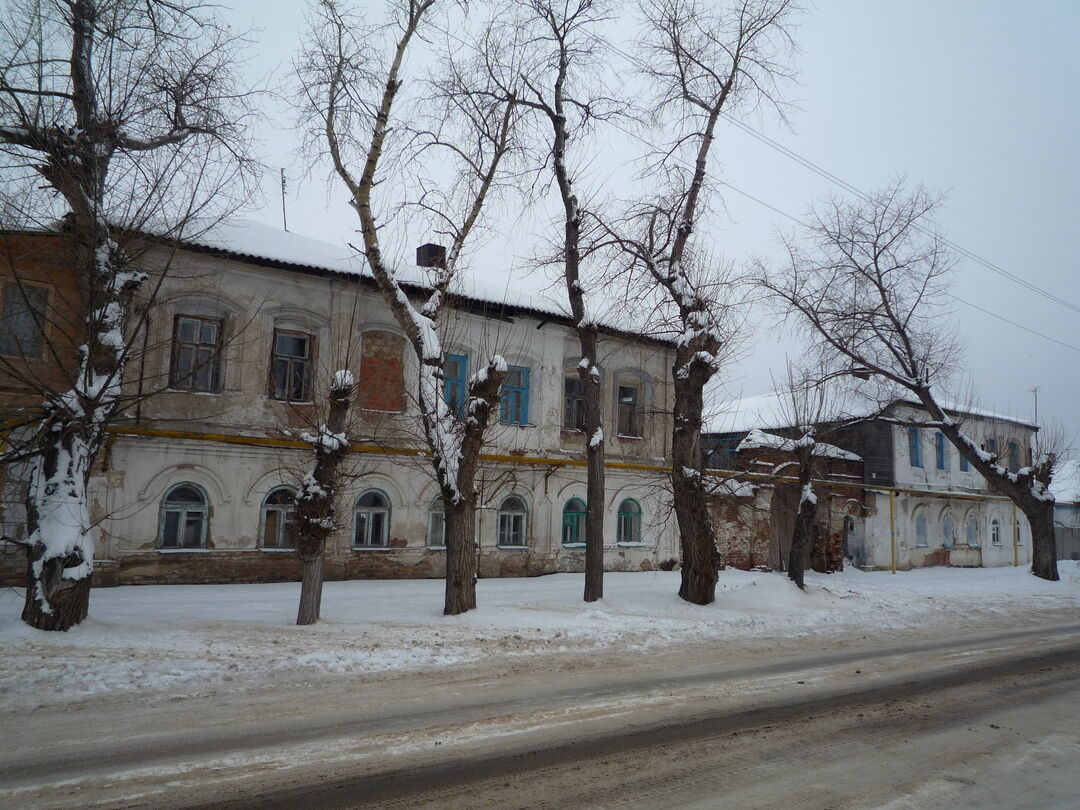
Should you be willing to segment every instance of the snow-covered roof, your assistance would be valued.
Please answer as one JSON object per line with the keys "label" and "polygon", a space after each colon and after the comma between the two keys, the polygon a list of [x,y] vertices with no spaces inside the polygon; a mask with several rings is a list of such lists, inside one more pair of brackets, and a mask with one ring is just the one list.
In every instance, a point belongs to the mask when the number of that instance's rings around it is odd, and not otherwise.
{"label": "snow-covered roof", "polygon": [[1080,503],[1080,460],[1069,460],[1060,463],[1055,470],[1051,483],[1050,490],[1057,502]]}
{"label": "snow-covered roof", "polygon": [[[795,452],[797,441],[756,429],[752,429],[737,447],[737,451],[763,448],[774,449],[784,452]],[[830,444],[824,443],[815,443],[813,455],[820,457],[834,458],[855,461],[860,461],[862,457]]]}
{"label": "snow-covered roof", "polygon": [[[337,245],[310,238],[266,224],[250,220],[236,219],[214,224],[198,234],[181,240],[184,244],[243,258],[372,279],[372,275],[365,261],[354,248],[344,243]],[[475,273],[463,273],[455,279],[451,292],[456,296],[483,303],[504,305],[515,310],[531,312],[543,317],[570,318],[569,309],[545,295],[518,285],[498,285],[486,281]],[[429,285],[429,273],[425,269],[410,265],[394,268],[397,276],[404,284],[426,289]],[[625,332],[626,326],[609,319],[601,319],[605,328]],[[666,339],[639,335],[651,341],[667,343]]]}
{"label": "snow-covered roof", "polygon": [[[789,393],[772,391],[763,394],[731,400],[722,401],[715,404],[704,420],[703,433],[745,433],[756,428],[766,430],[791,427]],[[881,410],[880,405],[874,401],[851,392],[837,392],[831,395],[831,405],[836,419],[855,419],[871,417]],[[946,400],[942,405],[946,411],[955,414],[991,419],[1018,424],[1033,428],[1038,427],[1027,421],[982,409],[958,406]],[[921,408],[921,404],[911,399],[900,397],[890,404],[906,404]]]}

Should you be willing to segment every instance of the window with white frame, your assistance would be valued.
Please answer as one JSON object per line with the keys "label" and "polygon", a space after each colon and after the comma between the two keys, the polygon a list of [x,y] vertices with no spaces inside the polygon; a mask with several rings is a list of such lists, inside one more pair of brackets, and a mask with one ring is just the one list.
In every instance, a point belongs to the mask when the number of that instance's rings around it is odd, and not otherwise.
{"label": "window with white frame", "polygon": [[295,491],[287,486],[280,486],[269,492],[263,503],[261,519],[260,546],[265,549],[292,549],[296,547],[293,522],[295,510]]}
{"label": "window with white frame", "polygon": [[43,355],[48,298],[47,288],[16,281],[10,281],[3,284],[0,305],[0,354],[19,357],[39,358]]}
{"label": "window with white frame", "polygon": [[991,520],[991,539],[992,545],[997,546],[1002,545],[1001,530],[1000,522],[995,518]]}
{"label": "window with white frame", "polygon": [[915,516],[915,525],[916,547],[929,547],[928,521],[924,511],[918,510]]}
{"label": "window with white frame", "polygon": [[571,498],[564,506],[562,516],[562,544],[567,545],[577,545],[585,542],[585,520],[587,508],[585,502],[579,498]]}
{"label": "window with white frame", "polygon": [[312,335],[294,331],[274,330],[271,363],[271,395],[272,399],[294,402],[309,402],[311,397],[314,339]]}
{"label": "window with white frame", "polygon": [[642,514],[640,505],[636,500],[627,498],[620,503],[617,514],[617,543],[641,543],[641,518]]}
{"label": "window with white frame", "polygon": [[191,391],[212,392],[221,390],[222,320],[177,314],[174,324],[169,384],[171,388]]}
{"label": "window with white frame", "polygon": [[527,543],[527,508],[523,499],[512,495],[503,500],[498,510],[497,517],[497,542],[500,547],[525,547]]}
{"label": "window with white frame", "polygon": [[430,504],[428,514],[426,544],[428,548],[445,548],[445,519],[444,502],[442,496],[437,496]]}
{"label": "window with white frame", "polygon": [[975,514],[969,514],[966,521],[965,540],[969,546],[976,547],[979,545],[979,539],[978,520]]}
{"label": "window with white frame", "polygon": [[162,502],[159,544],[162,549],[185,549],[204,548],[206,544],[206,537],[208,510],[208,500],[202,489],[192,484],[177,484],[167,491]]}
{"label": "window with white frame", "polygon": [[389,527],[391,510],[390,501],[386,494],[380,490],[370,489],[360,494],[355,502],[353,548],[388,548]]}

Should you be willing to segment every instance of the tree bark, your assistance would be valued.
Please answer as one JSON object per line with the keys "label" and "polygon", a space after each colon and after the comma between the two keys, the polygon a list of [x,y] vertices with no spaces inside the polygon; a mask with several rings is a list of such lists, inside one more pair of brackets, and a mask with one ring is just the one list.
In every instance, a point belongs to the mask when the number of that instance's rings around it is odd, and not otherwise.
{"label": "tree bark", "polygon": [[314,443],[316,458],[314,469],[301,486],[295,510],[297,551],[302,563],[301,594],[297,621],[298,625],[315,624],[321,618],[321,599],[324,576],[324,562],[326,542],[336,523],[337,498],[340,487],[340,466],[348,450],[347,442],[342,442],[334,437],[344,436],[349,412],[355,391],[355,382],[349,372],[337,372],[328,394],[329,406],[326,423],[321,426],[317,436],[305,437]]}
{"label": "tree bark", "polygon": [[476,597],[477,561],[475,535],[475,500],[473,496],[463,497],[459,503],[453,504],[448,500],[448,494],[444,492],[444,504],[451,504],[444,509],[446,554],[446,565],[444,615],[457,615],[476,608]]}
{"label": "tree bark", "polygon": [[593,438],[598,432],[603,436],[601,389],[599,374],[589,373],[596,368],[597,336],[595,331],[578,329],[583,355],[590,360],[590,369],[579,366],[578,371],[583,383],[584,399],[584,418],[583,422],[586,444],[587,478],[587,491],[585,525],[585,565],[584,602],[594,602],[603,598],[604,559],[604,517],[606,497],[605,468],[605,439],[594,443]]}
{"label": "tree bark", "polygon": [[714,602],[720,557],[715,542],[703,477],[700,439],[703,407],[703,388],[711,374],[704,364],[694,360],[689,346],[680,346],[677,350],[673,375],[674,387],[674,419],[672,449],[673,468],[672,473],[674,506],[679,530],[682,559],[680,598],[695,604],[704,605]]}
{"label": "tree bark", "polygon": [[1057,549],[1054,522],[1054,502],[1038,501],[1032,498],[1028,504],[1020,507],[1029,523],[1032,537],[1032,573],[1041,578],[1051,581],[1059,581],[1059,575],[1057,565]]}
{"label": "tree bark", "polygon": [[302,560],[302,568],[301,591],[297,621],[297,625],[309,625],[317,623],[321,616],[321,599],[324,580],[325,554],[322,552],[314,556]]}

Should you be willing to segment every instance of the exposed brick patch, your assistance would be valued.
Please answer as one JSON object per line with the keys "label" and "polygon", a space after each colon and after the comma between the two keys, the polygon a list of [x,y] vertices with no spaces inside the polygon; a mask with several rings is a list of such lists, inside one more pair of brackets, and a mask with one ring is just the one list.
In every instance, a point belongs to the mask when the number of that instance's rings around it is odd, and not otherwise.
{"label": "exposed brick patch", "polygon": [[359,387],[356,403],[360,409],[398,412],[404,410],[404,339],[393,333],[381,331],[368,331],[363,334],[360,368]]}

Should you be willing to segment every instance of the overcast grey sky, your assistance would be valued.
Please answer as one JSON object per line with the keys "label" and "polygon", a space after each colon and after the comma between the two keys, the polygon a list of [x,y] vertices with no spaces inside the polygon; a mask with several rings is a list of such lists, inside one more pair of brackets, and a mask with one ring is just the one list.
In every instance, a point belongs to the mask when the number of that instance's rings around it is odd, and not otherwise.
{"label": "overcast grey sky", "polygon": [[[1020,3],[991,0],[822,0],[808,9],[797,32],[799,85],[789,88],[788,98],[797,103],[787,130],[772,119],[749,122],[760,132],[862,191],[873,191],[900,174],[948,195],[937,223],[949,239],[985,260],[1080,307],[1080,266],[1071,248],[1080,222],[1080,162],[1078,158],[1080,63],[1080,3],[1067,0]],[[1030,419],[1034,387],[1039,386],[1039,421],[1053,418],[1065,423],[1080,445],[1080,316],[973,260],[961,258],[955,280],[955,319],[968,341],[965,366],[982,407]],[[801,217],[812,200],[843,190],[737,127],[726,125],[720,136],[721,179],[734,187],[725,192],[726,217],[713,228],[709,239],[731,261],[775,254],[775,228],[792,226],[783,216],[738,192],[748,194],[780,211]],[[290,110],[275,109],[263,137],[268,164],[285,168],[290,180],[289,229],[336,244],[352,238],[356,218],[340,188],[328,192],[321,176],[304,183]],[[302,27],[304,3],[248,0],[224,0],[237,27],[255,27],[252,70],[285,76]],[[731,395],[759,393],[772,387],[770,373],[782,377],[785,354],[796,355],[799,347],[790,340],[778,341],[769,325],[759,328],[748,356],[725,374]],[[520,260],[521,243],[506,241],[484,253],[476,271],[501,284]],[[249,216],[274,224],[281,222],[276,171],[266,179],[267,207]],[[1074,347],[1070,349],[973,308],[978,307]],[[540,284],[538,278],[513,283]]]}

